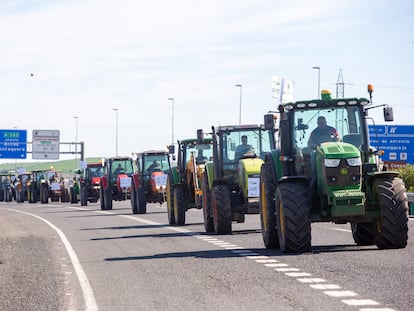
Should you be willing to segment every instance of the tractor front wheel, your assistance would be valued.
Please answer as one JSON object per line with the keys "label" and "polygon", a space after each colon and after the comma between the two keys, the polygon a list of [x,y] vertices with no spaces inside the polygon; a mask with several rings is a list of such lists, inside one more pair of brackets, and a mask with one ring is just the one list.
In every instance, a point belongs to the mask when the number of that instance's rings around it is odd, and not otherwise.
{"label": "tractor front wheel", "polygon": [[211,192],[208,185],[208,179],[207,174],[206,172],[203,176],[202,181],[202,204],[204,223],[205,228],[206,232],[214,232],[214,225],[213,218],[211,215],[211,197],[210,199]]}
{"label": "tractor front wheel", "polygon": [[408,234],[408,207],[407,196],[404,183],[400,178],[394,177],[392,178],[381,178],[376,181],[377,195],[377,199],[380,210],[380,218],[377,224],[378,235],[376,244],[379,249],[391,249],[404,248],[407,246]]}
{"label": "tractor front wheel", "polygon": [[311,224],[310,220],[307,188],[303,183],[297,182],[286,182],[278,185],[276,192],[276,204],[277,226],[280,248],[282,251],[289,252],[301,253],[309,251],[311,247]]}
{"label": "tractor front wheel", "polygon": [[260,182],[260,198],[259,205],[260,215],[262,234],[263,240],[266,248],[270,249],[279,248],[279,242],[277,229],[276,210],[275,202],[276,182],[276,176],[274,176],[271,164],[267,162],[262,165],[261,169]]}
{"label": "tractor front wheel", "polygon": [[80,192],[81,206],[87,206],[88,204],[88,190],[86,185],[81,185],[80,188]]}
{"label": "tractor front wheel", "polygon": [[104,196],[104,205],[103,203],[104,208],[102,209],[107,210],[112,210],[113,207],[112,192],[110,188],[106,189],[105,188],[103,192]]}
{"label": "tractor front wheel", "polygon": [[173,177],[169,174],[168,176],[166,188],[166,192],[167,210],[168,220],[170,225],[174,225],[175,224],[174,211],[173,205],[174,205],[173,199],[174,193],[174,186]]}
{"label": "tractor front wheel", "polygon": [[212,190],[212,206],[213,214],[214,230],[216,234],[232,234],[232,223],[231,206],[230,195],[229,190],[227,185],[215,185]]}
{"label": "tractor front wheel", "polygon": [[132,181],[131,184],[131,197],[130,199],[131,207],[133,214],[138,214],[138,207],[137,196],[137,192],[134,181]]}
{"label": "tractor front wheel", "polygon": [[138,214],[145,214],[146,212],[146,197],[145,192],[143,187],[139,187],[137,193],[137,210]]}
{"label": "tractor front wheel", "polygon": [[181,187],[177,186],[175,187],[174,188],[174,205],[173,203],[174,214],[175,224],[180,226],[185,224],[185,205],[183,189]]}
{"label": "tractor front wheel", "polygon": [[357,245],[362,246],[375,245],[376,243],[377,231],[376,226],[376,222],[366,223],[359,223],[351,222],[351,227],[352,233],[354,240]]}

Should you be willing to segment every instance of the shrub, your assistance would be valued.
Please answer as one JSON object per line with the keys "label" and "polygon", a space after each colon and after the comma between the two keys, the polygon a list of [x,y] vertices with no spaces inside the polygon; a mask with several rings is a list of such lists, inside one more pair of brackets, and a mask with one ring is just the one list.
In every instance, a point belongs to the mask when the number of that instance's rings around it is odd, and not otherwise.
{"label": "shrub", "polygon": [[398,169],[399,172],[404,182],[408,192],[414,192],[414,165],[408,164],[407,163],[406,167]]}

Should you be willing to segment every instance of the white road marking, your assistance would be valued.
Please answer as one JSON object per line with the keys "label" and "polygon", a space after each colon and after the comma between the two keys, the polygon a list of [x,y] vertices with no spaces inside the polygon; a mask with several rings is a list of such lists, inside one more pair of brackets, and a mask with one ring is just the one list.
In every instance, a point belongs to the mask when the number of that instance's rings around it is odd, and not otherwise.
{"label": "white road marking", "polygon": [[[342,302],[348,305],[357,306],[363,306],[374,305],[378,305],[379,303],[375,301],[367,299],[350,299],[348,300],[342,300]],[[390,310],[389,308],[388,310]]]}
{"label": "white road marking", "polygon": [[[268,267],[274,268],[275,271],[281,272],[290,277],[296,278],[297,281],[307,284],[313,289],[320,290],[328,296],[340,298],[358,296],[358,294],[351,291],[346,291],[332,290],[335,289],[340,289],[341,287],[335,284],[320,284],[322,283],[326,283],[326,280],[319,278],[311,278],[312,274],[305,272],[300,272],[300,270],[296,268],[281,268],[289,265],[281,263],[281,262],[275,259],[268,259],[269,257],[255,253],[243,247],[232,244],[230,248],[224,241],[220,240],[213,236],[194,234],[189,230],[182,228],[165,225],[166,229],[186,234],[217,246],[225,248],[242,257],[255,260],[255,262],[263,264]],[[379,303],[373,300],[367,299],[343,299],[341,302],[348,305],[357,306],[364,306],[379,305]],[[118,216],[151,225],[155,225],[159,226],[163,224],[150,221],[139,217],[124,215],[118,215]],[[394,309],[386,308],[360,308],[359,311],[395,311]],[[345,232],[351,232],[351,230],[336,228],[331,228],[329,229]],[[114,215],[115,213],[99,211],[95,211],[95,212]]]}
{"label": "white road marking", "polygon": [[69,241],[61,230],[53,224],[47,220],[39,216],[29,213],[17,210],[7,209],[10,211],[20,213],[34,217],[44,222],[57,232],[60,238],[64,245],[69,256],[75,271],[81,288],[84,299],[86,310],[90,311],[94,311],[98,310],[96,302],[91,285],[82,267],[76,254]]}
{"label": "white road marking", "polygon": [[353,297],[359,295],[355,293],[355,292],[343,290],[344,291],[325,291],[323,292],[329,296],[336,297]]}

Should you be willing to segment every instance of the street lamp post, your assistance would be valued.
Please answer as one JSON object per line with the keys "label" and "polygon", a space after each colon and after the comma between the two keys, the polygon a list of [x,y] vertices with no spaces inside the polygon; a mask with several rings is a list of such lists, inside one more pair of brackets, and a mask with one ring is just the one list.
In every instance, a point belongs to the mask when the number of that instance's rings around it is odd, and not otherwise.
{"label": "street lamp post", "polygon": [[171,97],[167,99],[170,101],[171,101],[172,105],[172,126],[171,124],[172,128],[172,144],[174,144],[174,98]]}
{"label": "street lamp post", "polygon": [[118,108],[114,108],[111,110],[115,111],[115,115],[116,119],[115,122],[116,138],[116,156],[118,156]]}
{"label": "street lamp post", "polygon": [[77,168],[77,151],[78,135],[78,116],[73,116],[73,118],[74,118],[76,122],[75,129],[75,172]]}
{"label": "street lamp post", "polygon": [[318,70],[318,99],[320,99],[320,68],[319,66],[315,66],[311,68],[314,69]]}
{"label": "street lamp post", "polygon": [[240,88],[240,92],[239,107],[239,125],[241,124],[241,120],[242,108],[242,84],[236,84],[235,87],[239,87]]}

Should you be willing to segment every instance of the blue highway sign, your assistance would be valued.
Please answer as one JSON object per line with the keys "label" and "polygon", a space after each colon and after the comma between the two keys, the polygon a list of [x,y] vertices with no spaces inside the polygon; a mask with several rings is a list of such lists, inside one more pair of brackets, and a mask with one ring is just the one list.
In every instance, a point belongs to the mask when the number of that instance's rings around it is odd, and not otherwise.
{"label": "blue highway sign", "polygon": [[414,164],[414,126],[410,125],[369,125],[370,141],[370,145],[374,147],[378,150],[384,150],[384,155],[381,157],[383,161],[392,161],[410,164]]}
{"label": "blue highway sign", "polygon": [[27,130],[5,129],[0,129],[0,158],[7,159],[26,159],[27,155]]}

